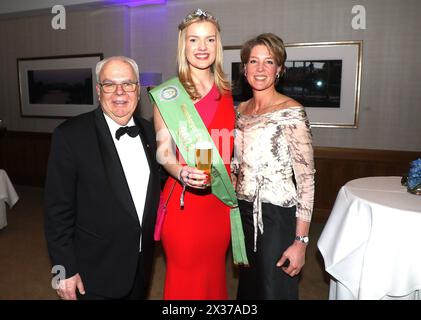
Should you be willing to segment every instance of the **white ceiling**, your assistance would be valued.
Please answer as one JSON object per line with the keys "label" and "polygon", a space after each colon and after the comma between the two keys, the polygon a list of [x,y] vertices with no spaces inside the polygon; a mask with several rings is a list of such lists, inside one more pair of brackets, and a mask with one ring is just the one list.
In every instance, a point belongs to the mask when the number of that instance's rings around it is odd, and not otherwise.
{"label": "white ceiling", "polygon": [[66,9],[100,6],[121,5],[136,6],[148,4],[152,2],[159,3],[165,3],[165,0],[35,0],[0,0],[0,18],[20,16],[31,14],[38,12],[47,10],[51,13],[51,8],[57,4],[64,5]]}
{"label": "white ceiling", "polygon": [[95,0],[66,0],[62,1],[52,0],[14,0],[12,1],[8,0],[4,0],[0,2],[0,14],[5,14],[16,13],[20,12],[37,10],[50,8],[51,9],[54,5],[61,4],[65,6],[93,4],[97,4],[105,1]]}

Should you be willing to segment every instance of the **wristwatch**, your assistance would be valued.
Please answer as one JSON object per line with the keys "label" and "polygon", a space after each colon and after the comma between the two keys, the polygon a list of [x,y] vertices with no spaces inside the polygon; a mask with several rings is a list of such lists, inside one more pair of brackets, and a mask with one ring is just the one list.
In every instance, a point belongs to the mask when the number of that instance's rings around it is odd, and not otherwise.
{"label": "wristwatch", "polygon": [[299,241],[305,244],[308,244],[309,240],[309,237],[307,236],[298,236],[298,234],[295,238],[296,241]]}

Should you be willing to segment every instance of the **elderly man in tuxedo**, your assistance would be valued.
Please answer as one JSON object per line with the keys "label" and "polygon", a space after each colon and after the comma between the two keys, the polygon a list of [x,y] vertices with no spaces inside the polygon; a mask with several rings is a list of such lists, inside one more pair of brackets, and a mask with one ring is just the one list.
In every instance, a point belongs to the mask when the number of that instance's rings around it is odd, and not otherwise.
{"label": "elderly man in tuxedo", "polygon": [[160,189],[160,167],[155,160],[156,142],[153,127],[149,122],[134,114],[140,97],[139,72],[136,62],[129,58],[118,56],[102,60],[96,65],[97,84],[96,88],[100,103],[99,108],[66,121],[56,128],[53,134],[45,191],[45,233],[52,264],[66,273],[56,275],[62,278],[58,284],[57,293],[63,299],[146,299],[151,272],[154,245],[153,234]]}

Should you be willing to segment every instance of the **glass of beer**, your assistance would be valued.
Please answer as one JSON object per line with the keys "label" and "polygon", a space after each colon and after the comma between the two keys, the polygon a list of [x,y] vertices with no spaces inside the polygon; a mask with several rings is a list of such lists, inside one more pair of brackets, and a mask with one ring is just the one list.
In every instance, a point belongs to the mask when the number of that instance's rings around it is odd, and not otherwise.
{"label": "glass of beer", "polygon": [[196,168],[205,172],[208,176],[209,182],[210,183],[205,186],[210,186],[211,173],[212,159],[212,143],[208,141],[201,141],[196,143],[195,148],[195,150]]}

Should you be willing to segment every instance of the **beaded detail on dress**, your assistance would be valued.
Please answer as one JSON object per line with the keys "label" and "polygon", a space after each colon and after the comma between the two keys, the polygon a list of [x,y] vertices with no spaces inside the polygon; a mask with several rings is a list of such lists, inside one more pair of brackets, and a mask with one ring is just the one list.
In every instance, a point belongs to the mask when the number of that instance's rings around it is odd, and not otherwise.
{"label": "beaded detail on dress", "polygon": [[[296,216],[305,221],[311,221],[314,197],[314,163],[311,130],[304,108],[298,106],[279,110],[259,115],[242,115],[237,112],[237,118],[235,132],[235,142],[234,157],[231,167],[232,171],[237,175],[237,181],[236,190],[238,199],[245,200],[253,203],[253,209],[255,252],[258,228],[263,233],[263,224],[261,202],[269,203],[283,207],[297,206]],[[294,183],[295,177],[297,188]]]}

